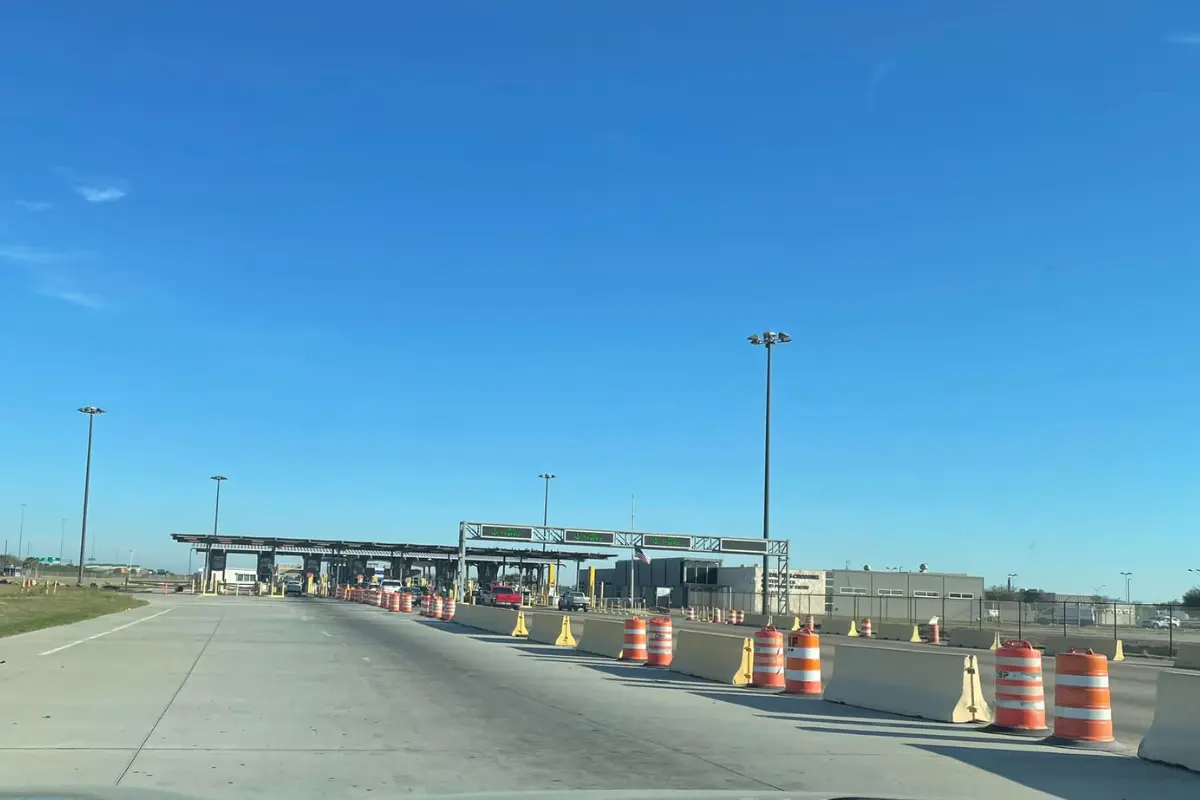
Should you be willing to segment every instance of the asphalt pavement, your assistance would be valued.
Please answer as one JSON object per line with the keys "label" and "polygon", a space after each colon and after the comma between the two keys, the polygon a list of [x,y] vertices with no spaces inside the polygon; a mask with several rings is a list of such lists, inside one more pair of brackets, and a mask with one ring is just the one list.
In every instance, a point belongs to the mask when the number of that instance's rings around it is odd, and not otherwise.
{"label": "asphalt pavement", "polygon": [[0,774],[9,788],[115,786],[175,791],[198,797],[332,798],[401,793],[527,792],[536,790],[787,789],[938,798],[1110,800],[1146,796],[1170,800],[1193,800],[1200,795],[1200,776],[1124,757],[1053,748],[957,726],[898,718],[811,700],[711,684],[671,673],[477,632],[466,627],[334,600],[156,596],[149,607],[73,625],[0,640],[4,712],[0,718]]}

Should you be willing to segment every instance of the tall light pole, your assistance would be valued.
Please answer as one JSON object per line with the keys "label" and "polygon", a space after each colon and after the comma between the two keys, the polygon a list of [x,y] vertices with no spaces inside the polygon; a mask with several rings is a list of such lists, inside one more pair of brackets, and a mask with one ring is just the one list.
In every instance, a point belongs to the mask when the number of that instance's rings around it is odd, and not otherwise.
{"label": "tall light pole", "polygon": [[1007,590],[1011,592],[1013,587],[1012,580],[1013,578],[1018,577],[1018,573],[1008,573],[1007,576]]}
{"label": "tall light pole", "polygon": [[77,409],[81,413],[87,414],[89,418],[88,429],[88,438],[81,529],[80,556],[77,577],[77,585],[83,585],[85,559],[88,511],[90,490],[90,478],[92,453],[94,422],[96,416],[106,413],[104,409],[93,406],[88,406]]}
{"label": "tall light pole", "polygon": [[[543,528],[546,528],[548,524],[548,502],[550,481],[558,477],[554,474],[546,472],[537,476],[545,481],[544,502]],[[546,550],[546,542],[543,538],[543,550]]]}
{"label": "tall light pole", "polygon": [[1131,591],[1130,587],[1131,583],[1132,572],[1123,571],[1119,573],[1125,578],[1126,599],[1126,603],[1130,604]]}
{"label": "tall light pole", "polygon": [[[763,531],[763,539],[770,539],[770,484],[771,402],[772,350],[774,345],[791,342],[791,338],[787,333],[766,331],[761,334],[755,334],[746,338],[754,346],[763,345],[767,353],[766,363],[765,442],[764,449]],[[769,614],[768,587],[769,557],[764,551],[762,567],[763,571],[761,588],[762,598],[761,614]],[[780,585],[786,592],[789,585],[786,576],[780,576]]]}
{"label": "tall light pole", "polygon": [[65,525],[66,519],[62,518],[60,522],[60,545],[59,564],[62,565],[65,541]]}
{"label": "tall light pole", "polygon": [[23,530],[25,518],[26,504],[22,503],[20,506],[20,518],[18,544],[17,553],[19,562],[23,561],[22,548],[23,534]]}
{"label": "tall light pole", "polygon": [[[228,479],[224,476],[219,474],[210,477],[216,484],[213,530],[213,539],[215,540],[219,530],[219,517],[221,484]],[[211,554],[213,542],[210,541],[206,555],[205,562],[205,591],[207,591],[208,582],[211,578]]]}
{"label": "tall light pole", "polygon": [[[543,524],[544,529],[548,526],[548,502],[550,481],[557,477],[555,474],[547,472],[537,476],[545,481]],[[547,592],[547,598],[549,595],[549,585],[547,581],[544,585]],[[543,551],[547,550],[547,542],[543,539]],[[545,530],[543,531],[543,537],[545,536]],[[556,574],[556,581],[558,580]]]}

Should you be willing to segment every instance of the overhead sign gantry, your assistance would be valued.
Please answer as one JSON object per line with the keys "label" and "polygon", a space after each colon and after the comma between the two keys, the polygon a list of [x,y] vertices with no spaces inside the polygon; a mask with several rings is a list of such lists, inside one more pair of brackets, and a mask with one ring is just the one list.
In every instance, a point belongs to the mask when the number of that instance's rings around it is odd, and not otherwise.
{"label": "overhead sign gantry", "polygon": [[[466,574],[466,543],[467,539],[516,542],[527,544],[536,542],[561,545],[592,546],[650,550],[668,550],[690,552],[769,556],[775,557],[780,574],[786,574],[789,561],[789,544],[788,540],[738,538],[688,534],[674,534],[581,528],[574,528],[464,521],[460,523],[459,542],[459,569],[461,576]],[[786,592],[777,592],[779,611],[786,611],[788,598]]]}

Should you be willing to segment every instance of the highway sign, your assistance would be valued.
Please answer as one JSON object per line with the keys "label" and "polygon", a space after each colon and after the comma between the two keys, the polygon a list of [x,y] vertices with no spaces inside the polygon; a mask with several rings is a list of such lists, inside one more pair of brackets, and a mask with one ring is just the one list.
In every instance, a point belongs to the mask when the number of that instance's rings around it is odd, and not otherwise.
{"label": "highway sign", "polygon": [[689,550],[692,548],[692,537],[688,535],[648,534],[644,534],[642,540],[642,548],[666,549]]}
{"label": "highway sign", "polygon": [[56,565],[61,564],[61,559],[58,557],[36,557],[36,561],[41,564],[50,565]]}
{"label": "highway sign", "polygon": [[517,527],[486,525],[482,525],[480,534],[478,538],[485,539],[494,539],[512,541],[532,541],[534,536],[532,527]]}
{"label": "highway sign", "polygon": [[578,530],[565,530],[563,540],[564,544],[586,544],[611,546],[615,543],[616,532],[608,531]]}
{"label": "highway sign", "polygon": [[764,539],[741,539],[721,538],[719,544],[719,552],[736,553],[766,554],[768,551],[768,540]]}

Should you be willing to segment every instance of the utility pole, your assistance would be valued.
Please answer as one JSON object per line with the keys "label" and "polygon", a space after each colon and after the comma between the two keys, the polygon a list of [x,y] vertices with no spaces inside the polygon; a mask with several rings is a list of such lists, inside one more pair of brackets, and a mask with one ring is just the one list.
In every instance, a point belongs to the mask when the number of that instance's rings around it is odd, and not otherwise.
{"label": "utility pole", "polygon": [[87,452],[85,472],[85,481],[81,527],[80,556],[77,577],[77,584],[82,585],[83,581],[86,546],[88,512],[90,489],[90,480],[94,424],[96,416],[106,413],[104,409],[92,406],[78,408],[79,413],[87,414],[89,418]]}

